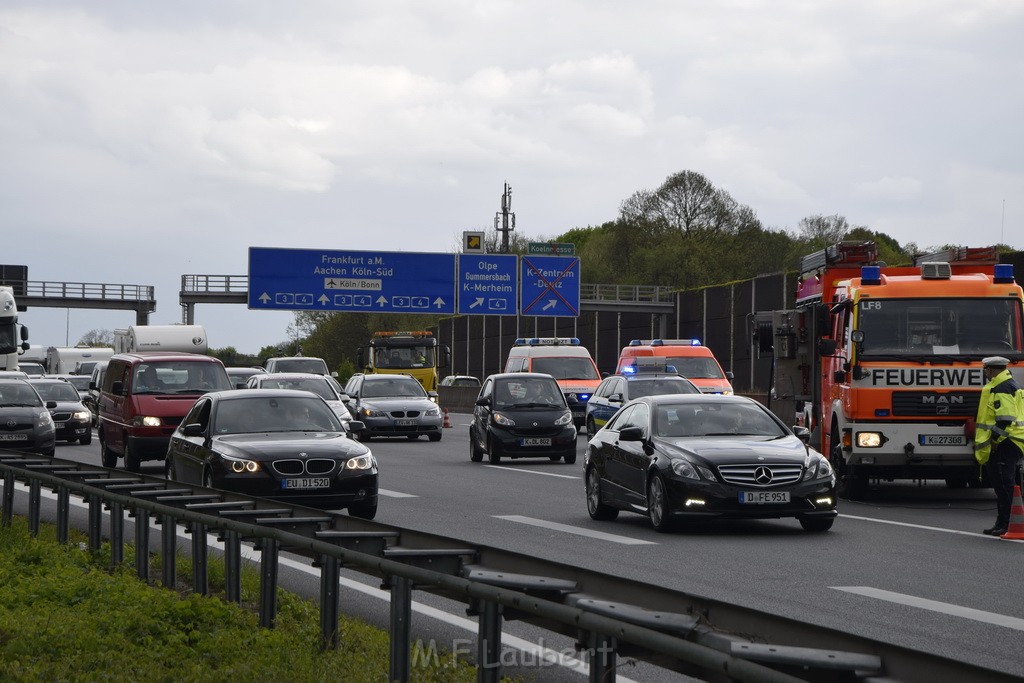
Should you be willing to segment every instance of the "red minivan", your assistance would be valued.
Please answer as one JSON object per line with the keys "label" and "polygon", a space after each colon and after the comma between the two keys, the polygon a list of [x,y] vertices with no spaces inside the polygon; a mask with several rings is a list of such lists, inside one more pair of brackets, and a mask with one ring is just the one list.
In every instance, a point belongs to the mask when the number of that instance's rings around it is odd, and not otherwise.
{"label": "red minivan", "polygon": [[210,391],[230,390],[232,386],[221,360],[208,356],[189,353],[155,352],[115,354],[108,363],[98,399],[98,433],[103,467],[115,467],[119,456],[123,458],[127,471],[138,472],[142,461],[165,459],[171,435],[199,396]]}

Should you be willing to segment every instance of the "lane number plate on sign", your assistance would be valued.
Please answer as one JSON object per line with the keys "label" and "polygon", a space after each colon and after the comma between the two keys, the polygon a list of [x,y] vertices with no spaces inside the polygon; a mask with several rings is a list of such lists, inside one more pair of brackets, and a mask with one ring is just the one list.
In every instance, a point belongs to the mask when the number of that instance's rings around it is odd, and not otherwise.
{"label": "lane number plate on sign", "polygon": [[961,446],[966,444],[966,437],[963,435],[935,435],[923,434],[919,436],[919,444],[926,446]]}
{"label": "lane number plate on sign", "polygon": [[282,488],[287,489],[300,489],[323,488],[327,488],[331,485],[329,478],[303,478],[299,479],[288,479],[282,480]]}
{"label": "lane number plate on sign", "polygon": [[787,491],[748,491],[746,492],[739,492],[739,502],[742,504],[767,504],[790,503],[790,493]]}

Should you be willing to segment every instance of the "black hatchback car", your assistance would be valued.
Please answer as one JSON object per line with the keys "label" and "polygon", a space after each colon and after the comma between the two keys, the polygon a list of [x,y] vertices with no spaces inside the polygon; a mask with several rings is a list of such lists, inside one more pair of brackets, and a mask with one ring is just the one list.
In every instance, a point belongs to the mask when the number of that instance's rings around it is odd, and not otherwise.
{"label": "black hatchback car", "polygon": [[577,430],[574,424],[572,413],[560,388],[551,375],[536,373],[505,373],[488,376],[484,381],[475,404],[473,419],[469,431],[471,461],[480,462],[486,452],[491,463],[497,463],[503,458],[546,457],[553,461],[563,460],[568,464],[575,463]]}
{"label": "black hatchback car", "polygon": [[[207,393],[200,397],[171,436],[166,462],[168,479],[317,507],[346,508],[351,515],[371,519],[376,515],[378,496],[378,472],[376,459],[365,445],[351,439],[332,409],[317,395],[304,391],[263,389],[237,389]],[[350,427],[358,432],[364,427],[360,422],[351,422]]]}
{"label": "black hatchback car", "polygon": [[26,379],[8,378],[0,378],[0,449],[9,449],[53,456],[55,449],[55,434],[53,421],[49,411],[58,405],[54,402],[44,402]]}
{"label": "black hatchback car", "polygon": [[74,385],[62,379],[30,379],[28,381],[44,401],[57,403],[50,410],[55,430],[55,438],[70,443],[78,442],[84,445],[91,443],[92,437],[92,414],[82,403],[80,394]]}
{"label": "black hatchback car", "polygon": [[667,531],[679,522],[715,518],[770,518],[795,517],[806,531],[827,531],[837,515],[836,477],[827,459],[807,445],[808,430],[792,431],[756,401],[742,396],[702,394],[643,397],[628,403],[588,442],[584,471],[589,516],[598,520],[614,520],[621,509],[648,515],[656,531]]}

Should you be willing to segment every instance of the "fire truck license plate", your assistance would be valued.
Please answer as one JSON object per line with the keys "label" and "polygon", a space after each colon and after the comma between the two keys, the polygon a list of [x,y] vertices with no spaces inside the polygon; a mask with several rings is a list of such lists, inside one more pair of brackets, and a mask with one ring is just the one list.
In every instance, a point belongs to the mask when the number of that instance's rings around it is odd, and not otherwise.
{"label": "fire truck license plate", "polygon": [[790,503],[790,493],[787,491],[757,491],[753,492],[739,492],[739,502],[742,504],[765,504]]}
{"label": "fire truck license plate", "polygon": [[963,435],[925,435],[919,435],[919,444],[926,446],[961,446],[966,444],[966,437]]}

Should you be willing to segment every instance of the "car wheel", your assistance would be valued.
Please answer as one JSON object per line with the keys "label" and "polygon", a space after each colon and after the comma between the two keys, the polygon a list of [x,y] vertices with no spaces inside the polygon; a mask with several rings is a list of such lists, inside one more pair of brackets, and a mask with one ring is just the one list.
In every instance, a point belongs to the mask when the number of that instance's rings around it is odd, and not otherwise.
{"label": "car wheel", "polygon": [[830,517],[828,518],[800,518],[799,521],[804,530],[810,532],[824,532],[830,530],[834,522],[834,518]]}
{"label": "car wheel", "polygon": [[562,455],[551,455],[550,457],[549,455],[549,460],[553,462],[557,462],[561,460],[562,459]]}
{"label": "car wheel", "polygon": [[79,438],[79,443],[82,445],[89,445],[92,440],[92,432],[90,428],[84,435]]}
{"label": "car wheel", "polygon": [[348,508],[349,515],[364,519],[371,520],[375,517],[377,510],[377,502],[375,498],[372,502],[368,502],[368,501],[350,505]]}
{"label": "car wheel", "polygon": [[587,505],[589,514],[594,519],[600,521],[611,521],[616,519],[619,513],[618,509],[607,505],[601,502],[600,479],[596,467],[590,467],[587,472],[585,480]]}
{"label": "car wheel", "polygon": [[575,448],[571,450],[566,452],[562,457],[565,464],[574,464],[577,458],[577,454]]}
{"label": "car wheel", "polygon": [[470,448],[470,458],[472,462],[481,462],[483,458],[483,451],[478,446],[476,438],[471,429],[469,438]]}
{"label": "car wheel", "polygon": [[674,526],[670,517],[668,507],[668,494],[663,479],[656,474],[649,480],[647,495],[649,516],[654,529],[659,532],[666,532],[671,530]]}
{"label": "car wheel", "polygon": [[860,474],[851,474],[843,457],[843,453],[838,426],[834,424],[830,436],[830,461],[836,473],[837,485],[837,492],[840,497],[855,501],[864,499],[867,493],[868,483],[867,476]]}
{"label": "car wheel", "polygon": [[126,436],[124,444],[124,454],[125,469],[130,472],[137,473],[140,471],[141,462],[138,457],[133,451]]}
{"label": "car wheel", "polygon": [[411,434],[407,435],[407,440],[413,441],[417,440],[419,435],[417,434]]}
{"label": "car wheel", "polygon": [[488,437],[487,446],[488,457],[491,464],[496,464],[500,463],[501,456],[499,452],[496,440],[492,437]]}
{"label": "car wheel", "polygon": [[101,433],[100,440],[101,458],[101,464],[107,468],[115,468],[117,465],[118,456],[106,445]]}
{"label": "car wheel", "polygon": [[587,433],[588,437],[592,436],[596,433],[597,429],[594,420],[592,416],[588,416],[586,419],[586,425]]}
{"label": "car wheel", "polygon": [[67,443],[71,444],[75,443],[78,439],[78,437],[67,437],[66,440]]}
{"label": "car wheel", "polygon": [[434,442],[440,441],[442,438],[442,432],[435,432],[433,433],[429,433],[428,436],[429,441]]}

